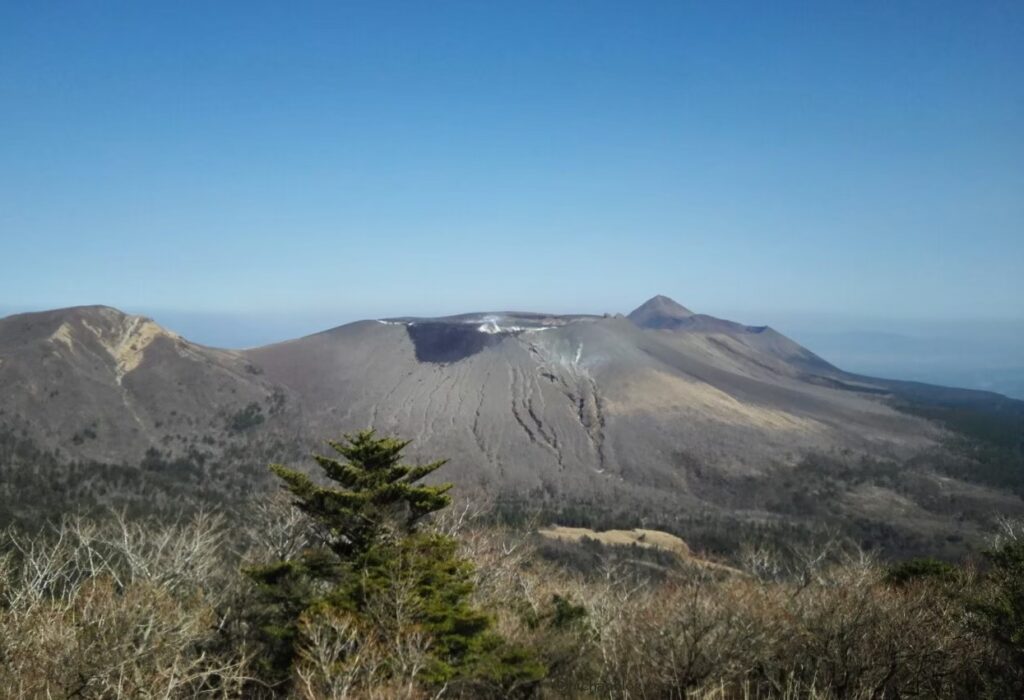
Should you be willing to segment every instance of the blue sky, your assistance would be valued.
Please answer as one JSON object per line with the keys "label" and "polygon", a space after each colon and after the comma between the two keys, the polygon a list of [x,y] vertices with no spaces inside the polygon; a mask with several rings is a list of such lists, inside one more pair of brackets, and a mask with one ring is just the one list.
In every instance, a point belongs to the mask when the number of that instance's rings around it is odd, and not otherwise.
{"label": "blue sky", "polygon": [[1024,3],[1014,2],[603,3],[599,2],[273,3],[249,2],[0,2],[0,309],[8,311],[97,303],[174,318],[208,342],[201,329],[228,317],[289,332],[371,316],[514,308],[560,311],[626,311],[657,292],[699,310],[761,323],[794,316],[881,319],[1023,319],[1024,300]]}

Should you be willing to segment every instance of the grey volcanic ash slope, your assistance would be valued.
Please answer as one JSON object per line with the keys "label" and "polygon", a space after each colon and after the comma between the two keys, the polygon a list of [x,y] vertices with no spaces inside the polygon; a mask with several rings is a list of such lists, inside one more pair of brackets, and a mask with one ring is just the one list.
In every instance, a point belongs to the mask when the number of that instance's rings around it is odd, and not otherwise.
{"label": "grey volcanic ash slope", "polygon": [[20,314],[0,319],[0,426],[32,440],[39,447],[75,460],[136,463],[151,449],[169,457],[193,449],[223,448],[233,435],[263,422],[284,403],[284,392],[259,376],[259,370],[239,354],[195,345],[144,317],[128,315],[110,307],[88,306],[37,313]]}
{"label": "grey volcanic ash slope", "polygon": [[[504,313],[362,321],[299,339],[247,351],[226,351],[195,345],[147,320],[99,306],[13,316],[0,320],[0,483],[0,491],[17,492],[18,452],[26,441],[63,459],[132,465],[158,462],[160,478],[174,479],[178,466],[200,485],[221,478],[221,492],[239,493],[265,476],[267,460],[290,460],[340,434],[368,427],[414,439],[414,457],[452,459],[436,477],[454,480],[465,491],[569,503],[672,518],[682,514],[708,524],[717,516],[744,523],[834,521],[868,538],[894,529],[935,542],[978,535],[976,524],[995,513],[1021,512],[1021,500],[1009,492],[1022,482],[998,463],[980,480],[1007,488],[1003,492],[950,477],[974,478],[971,464],[950,469],[942,442],[950,435],[934,420],[982,405],[995,420],[1024,420],[1024,404],[993,395],[849,375],[768,327],[751,327],[696,313],[660,296],[625,317]],[[932,402],[920,417],[893,408],[897,400]]]}
{"label": "grey volcanic ash slope", "polygon": [[361,322],[245,353],[272,381],[288,387],[300,397],[304,428],[316,436],[367,426],[412,437],[423,454],[450,454],[449,476],[483,488],[588,495],[626,491],[683,496],[693,493],[689,466],[698,463],[723,474],[757,474],[774,463],[795,461],[802,453],[839,448],[886,456],[905,456],[929,445],[939,432],[925,421],[899,413],[879,399],[880,387],[846,382],[842,372],[770,329],[748,327],[693,314],[665,298],[656,298],[627,318],[525,314],[475,314],[439,319],[402,319]]}

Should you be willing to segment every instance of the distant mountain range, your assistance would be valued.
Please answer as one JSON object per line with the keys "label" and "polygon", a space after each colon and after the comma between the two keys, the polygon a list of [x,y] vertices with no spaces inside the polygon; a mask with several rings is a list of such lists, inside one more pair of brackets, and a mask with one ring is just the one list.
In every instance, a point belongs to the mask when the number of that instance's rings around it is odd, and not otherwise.
{"label": "distant mountain range", "polygon": [[[452,458],[439,476],[456,481],[464,491],[582,503],[643,504],[662,512],[744,512],[751,518],[773,518],[771,505],[750,490],[788,494],[780,484],[814,454],[853,463],[866,459],[903,463],[942,452],[951,435],[947,424],[906,406],[989,407],[1020,413],[1024,405],[994,394],[864,377],[841,370],[769,327],[744,325],[694,312],[660,295],[625,316],[559,315],[519,312],[472,313],[442,318],[400,318],[359,321],[298,339],[244,351],[221,350],[194,344],[148,319],[93,305],[0,318],[0,426],[63,459],[130,464],[157,457],[168,462],[191,455],[210,463],[258,442],[293,446],[295,454],[346,432],[368,427],[414,439],[414,455]],[[856,483],[829,506],[856,517],[877,518],[881,509],[895,509],[903,525],[932,534],[965,528],[899,488]],[[942,490],[951,501],[1012,513],[1021,503],[1018,497],[946,476],[919,464],[927,493]]]}

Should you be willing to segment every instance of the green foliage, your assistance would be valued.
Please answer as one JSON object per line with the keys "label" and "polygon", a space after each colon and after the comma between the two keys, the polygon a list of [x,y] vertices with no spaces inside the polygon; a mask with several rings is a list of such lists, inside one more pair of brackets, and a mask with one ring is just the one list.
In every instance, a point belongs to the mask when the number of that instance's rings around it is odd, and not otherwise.
{"label": "green foliage", "polygon": [[279,465],[272,465],[271,470],[285,482],[286,487],[296,498],[295,505],[324,527],[324,544],[341,558],[361,555],[384,540],[413,532],[422,517],[450,505],[450,498],[445,494],[453,485],[428,486],[415,483],[444,465],[446,460],[415,466],[399,464],[401,453],[409,443],[392,438],[376,438],[374,431],[368,430],[346,437],[346,442],[328,442],[330,446],[347,461],[318,455],[313,456],[326,476],[341,487],[320,486],[304,473]]}
{"label": "green foliage", "polygon": [[1024,692],[1024,539],[1012,538],[995,549],[985,553],[990,567],[986,577],[988,586],[983,595],[974,605],[982,621],[984,630],[1003,652],[1004,656],[997,669],[999,680],[1017,692]]}
{"label": "green foliage", "polygon": [[553,594],[549,608],[539,611],[530,611],[522,617],[529,628],[534,629],[540,629],[546,626],[553,630],[568,630],[584,619],[588,613],[585,606],[574,603],[569,599],[559,594]]}
{"label": "green foliage", "polygon": [[937,399],[925,400],[906,397],[895,405],[899,410],[940,422],[958,435],[947,444],[952,452],[963,459],[939,466],[952,476],[1015,491],[1019,495],[1024,495],[1024,402],[1001,397],[971,403]]}
{"label": "green foliage", "polygon": [[282,679],[291,671],[301,642],[302,626],[316,619],[348,615],[380,637],[408,635],[409,631],[421,631],[430,639],[429,658],[420,675],[422,682],[437,684],[456,682],[522,689],[531,687],[545,675],[545,667],[527,652],[507,643],[494,630],[491,616],[471,605],[473,565],[457,555],[457,544],[452,538],[419,529],[422,518],[449,505],[449,483],[431,487],[418,482],[445,464],[443,460],[415,466],[401,463],[401,454],[409,442],[378,436],[370,430],[346,436],[344,441],[328,443],[341,458],[313,456],[332,486],[322,486],[302,472],[279,465],[270,467],[295,498],[294,504],[311,518],[319,546],[307,549],[295,559],[249,569],[247,573],[258,585],[260,596],[257,612],[269,654],[270,670]]}
{"label": "green foliage", "polygon": [[73,459],[61,451],[42,449],[27,433],[0,424],[0,529],[12,524],[30,531],[39,529],[67,514],[100,516],[114,510],[133,518],[153,517],[170,520],[184,514],[213,509],[224,513],[243,514],[252,510],[254,496],[263,501],[270,485],[270,475],[265,468],[253,469],[253,461],[284,453],[300,453],[289,443],[275,438],[257,442],[242,438],[220,450],[211,449],[197,439],[177,451],[152,448],[136,462],[112,463]]}
{"label": "green foliage", "polygon": [[251,429],[263,423],[265,419],[260,404],[253,402],[232,415],[228,421],[228,429],[233,432],[239,433]]}
{"label": "green foliage", "polygon": [[954,580],[957,574],[957,568],[950,564],[928,557],[913,559],[893,565],[886,571],[884,580],[891,585],[902,586],[917,581],[927,580],[939,582],[948,582]]}

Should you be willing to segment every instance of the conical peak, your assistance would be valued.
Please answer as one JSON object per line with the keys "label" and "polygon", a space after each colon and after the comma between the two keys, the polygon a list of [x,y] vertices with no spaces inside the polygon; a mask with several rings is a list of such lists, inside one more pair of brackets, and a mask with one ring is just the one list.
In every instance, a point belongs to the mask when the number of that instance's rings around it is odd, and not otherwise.
{"label": "conical peak", "polygon": [[629,314],[628,318],[638,325],[646,327],[663,327],[677,321],[693,317],[693,312],[667,296],[657,294]]}

